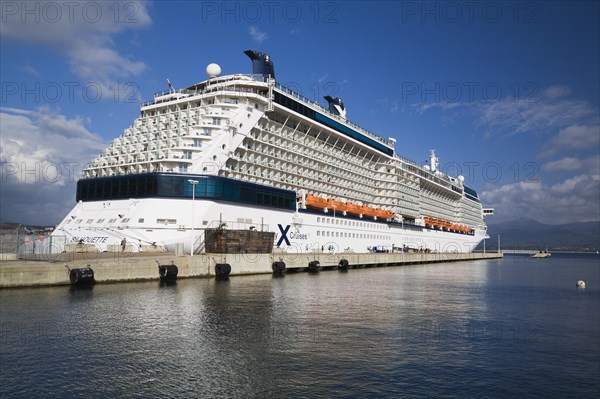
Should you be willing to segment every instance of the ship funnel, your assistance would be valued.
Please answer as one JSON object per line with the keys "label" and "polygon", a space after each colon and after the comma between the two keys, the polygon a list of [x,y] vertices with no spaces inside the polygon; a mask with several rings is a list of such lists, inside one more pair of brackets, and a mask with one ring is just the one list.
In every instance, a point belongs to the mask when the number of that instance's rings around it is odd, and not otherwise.
{"label": "ship funnel", "polygon": [[328,96],[323,97],[328,101],[329,107],[329,111],[336,115],[338,115],[344,118],[345,118],[346,114],[346,110],[342,100],[340,98]]}
{"label": "ship funnel", "polygon": [[261,52],[250,50],[243,52],[252,60],[253,68],[253,75],[261,75],[266,78],[270,77],[274,79],[275,78],[274,67],[269,55]]}

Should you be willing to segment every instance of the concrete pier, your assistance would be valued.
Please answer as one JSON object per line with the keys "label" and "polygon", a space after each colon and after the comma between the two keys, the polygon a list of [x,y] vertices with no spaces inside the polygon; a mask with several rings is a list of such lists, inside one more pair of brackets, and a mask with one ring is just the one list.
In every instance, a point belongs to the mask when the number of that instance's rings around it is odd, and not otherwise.
{"label": "concrete pier", "polygon": [[501,253],[344,253],[315,253],[289,254],[282,251],[276,251],[271,254],[207,254],[178,256],[174,254],[156,253],[133,254],[109,253],[80,254],[67,261],[1,261],[0,266],[0,288],[63,285],[70,285],[69,273],[71,269],[90,267],[94,272],[94,278],[97,283],[104,283],[130,281],[159,280],[158,265],[176,265],[179,271],[178,278],[215,277],[215,265],[222,263],[231,264],[231,276],[239,275],[272,273],[272,262],[285,262],[286,271],[305,271],[311,261],[318,261],[322,269],[335,269],[342,259],[348,260],[349,268],[393,266],[503,258]]}

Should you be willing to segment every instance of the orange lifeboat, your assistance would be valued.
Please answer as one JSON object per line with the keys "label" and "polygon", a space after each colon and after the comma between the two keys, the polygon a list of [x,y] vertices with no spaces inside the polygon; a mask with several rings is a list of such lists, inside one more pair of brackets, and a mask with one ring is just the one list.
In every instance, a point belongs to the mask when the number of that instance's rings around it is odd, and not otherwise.
{"label": "orange lifeboat", "polygon": [[431,217],[424,217],[423,219],[426,227],[433,227],[433,221]]}
{"label": "orange lifeboat", "polygon": [[319,210],[327,210],[331,211],[335,209],[335,212],[343,213],[344,215],[351,214],[356,216],[375,217],[379,219],[391,219],[396,215],[393,211],[367,206],[363,206],[349,202],[340,201],[333,199],[325,199],[321,197],[310,194],[305,196],[305,205],[307,208]]}
{"label": "orange lifeboat", "polygon": [[327,207],[330,208],[335,209],[336,212],[341,212],[339,213],[347,212],[347,203],[340,201],[330,199],[327,201],[328,205]]}
{"label": "orange lifeboat", "polygon": [[347,213],[359,216],[363,214],[363,207],[359,205],[351,203],[347,203]]}
{"label": "orange lifeboat", "polygon": [[423,218],[425,226],[428,227],[433,228],[434,226],[434,219],[430,217],[426,216]]}
{"label": "orange lifeboat", "polygon": [[363,208],[363,213],[361,213],[365,216],[369,216],[372,217],[376,216],[376,209],[371,207],[365,206],[361,208]]}
{"label": "orange lifeboat", "polygon": [[394,212],[387,210],[380,209],[376,209],[375,212],[375,216],[382,219],[389,219],[393,217],[394,216]]}
{"label": "orange lifeboat", "polygon": [[426,227],[448,231],[465,234],[472,234],[474,230],[462,224],[452,223],[448,221],[435,218],[428,216],[423,216],[423,221]]}
{"label": "orange lifeboat", "polygon": [[307,208],[315,209],[320,210],[326,209],[328,206],[328,201],[323,198],[309,194],[309,195],[306,196],[305,204]]}

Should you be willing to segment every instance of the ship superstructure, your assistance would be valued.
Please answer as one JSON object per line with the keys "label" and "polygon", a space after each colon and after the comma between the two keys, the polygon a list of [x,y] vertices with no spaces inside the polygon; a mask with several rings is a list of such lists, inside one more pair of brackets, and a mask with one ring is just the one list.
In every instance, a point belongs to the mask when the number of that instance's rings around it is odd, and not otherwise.
{"label": "ship superstructure", "polygon": [[394,139],[384,139],[346,119],[347,109],[341,99],[327,96],[327,109],[276,82],[273,64],[269,56],[260,52],[246,51],[253,64],[253,74],[220,75],[220,67],[212,63],[207,68],[208,79],[185,89],[162,92],[141,106],[141,115],[86,168],[77,188],[77,204],[58,227],[55,234],[67,236],[67,242],[93,244],[103,251],[124,241],[143,246],[148,245],[168,249],[181,242],[187,251],[202,252],[202,230],[213,227],[271,230],[277,234],[274,245],[296,250],[319,248],[363,252],[368,249],[389,250],[396,248],[461,252],[471,251],[487,235],[484,214],[492,214],[494,210],[484,210],[475,191],[467,186],[461,176],[454,178],[441,172],[435,151],[431,151],[430,164],[423,167],[396,154]]}

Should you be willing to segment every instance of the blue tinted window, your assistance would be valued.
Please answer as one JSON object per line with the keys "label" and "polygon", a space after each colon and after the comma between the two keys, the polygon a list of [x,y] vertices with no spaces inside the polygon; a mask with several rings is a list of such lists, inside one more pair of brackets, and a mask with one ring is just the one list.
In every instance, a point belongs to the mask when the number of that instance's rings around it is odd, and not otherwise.
{"label": "blue tinted window", "polygon": [[307,107],[300,103],[276,92],[275,91],[274,101],[301,114],[326,125],[327,126],[341,133],[388,155],[393,155],[393,150],[355,130],[351,129],[328,117]]}
{"label": "blue tinted window", "polygon": [[464,188],[465,193],[469,194],[474,197],[478,198],[476,191],[465,185]]}
{"label": "blue tinted window", "polygon": [[199,181],[195,186],[195,198],[209,198],[218,200],[231,201],[291,210],[295,209],[295,192],[216,176],[185,175],[149,173],[149,174],[90,179],[80,180],[77,185],[77,201],[96,201],[108,199],[129,198],[164,197],[175,198],[192,198],[192,184],[188,182],[191,179]]}

